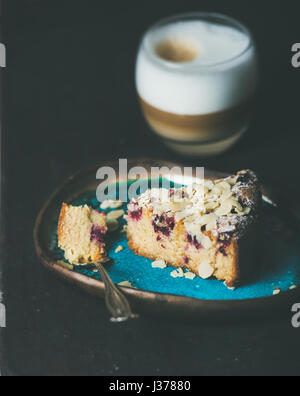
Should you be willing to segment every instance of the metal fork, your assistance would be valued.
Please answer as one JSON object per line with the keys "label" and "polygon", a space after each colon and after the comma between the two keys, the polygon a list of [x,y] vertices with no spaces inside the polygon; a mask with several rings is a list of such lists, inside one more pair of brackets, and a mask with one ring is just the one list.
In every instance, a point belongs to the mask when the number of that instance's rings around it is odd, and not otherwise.
{"label": "metal fork", "polygon": [[105,300],[107,308],[112,316],[110,320],[115,323],[120,323],[132,319],[138,318],[138,315],[134,314],[131,309],[130,305],[127,299],[119,289],[112,281],[109,276],[102,263],[95,263],[95,265],[98,270],[105,285]]}

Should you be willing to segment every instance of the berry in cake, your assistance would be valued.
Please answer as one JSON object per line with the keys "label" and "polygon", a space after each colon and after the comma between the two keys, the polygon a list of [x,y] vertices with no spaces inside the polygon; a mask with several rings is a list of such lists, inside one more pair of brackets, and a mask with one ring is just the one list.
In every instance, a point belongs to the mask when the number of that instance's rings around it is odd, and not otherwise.
{"label": "berry in cake", "polygon": [[203,183],[178,189],[150,189],[128,205],[128,225],[127,232],[129,247],[137,254],[155,260],[163,260],[170,265],[176,268],[184,268],[204,279],[214,277],[225,282],[230,289],[235,286],[251,271],[255,271],[258,234],[257,229],[261,196],[260,188],[257,176],[252,171],[246,170],[224,179],[216,180],[204,180]]}
{"label": "berry in cake", "polygon": [[86,205],[77,207],[63,203],[60,214],[58,228],[58,245],[65,253],[65,257],[71,264],[82,265],[89,263],[97,263],[102,261],[106,258],[105,243],[104,238],[108,230],[106,223],[106,215],[97,210],[95,210]]}

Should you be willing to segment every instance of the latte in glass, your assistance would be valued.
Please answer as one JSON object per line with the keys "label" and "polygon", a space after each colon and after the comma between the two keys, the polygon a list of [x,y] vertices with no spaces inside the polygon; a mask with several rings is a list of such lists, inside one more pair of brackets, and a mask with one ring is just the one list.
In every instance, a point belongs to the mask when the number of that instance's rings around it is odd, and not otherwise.
{"label": "latte in glass", "polygon": [[136,72],[136,83],[138,95],[144,114],[151,128],[164,139],[169,146],[182,154],[206,156],[214,155],[225,151],[239,140],[248,128],[253,106],[253,101],[257,83],[257,63],[256,50],[251,35],[247,29],[238,22],[222,15],[194,13],[170,18],[159,23],[146,32],[142,40],[137,59]]}

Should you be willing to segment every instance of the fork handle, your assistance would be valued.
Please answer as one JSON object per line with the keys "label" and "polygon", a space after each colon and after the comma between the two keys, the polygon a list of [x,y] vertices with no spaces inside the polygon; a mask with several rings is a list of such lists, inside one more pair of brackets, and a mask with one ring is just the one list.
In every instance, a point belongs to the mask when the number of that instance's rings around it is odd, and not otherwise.
{"label": "fork handle", "polygon": [[138,315],[133,314],[129,303],[127,299],[124,295],[112,281],[104,267],[101,263],[97,263],[96,266],[98,270],[105,285],[105,297],[106,305],[108,309],[112,316],[111,319],[112,322],[116,322],[118,323],[126,321],[129,319],[137,318]]}

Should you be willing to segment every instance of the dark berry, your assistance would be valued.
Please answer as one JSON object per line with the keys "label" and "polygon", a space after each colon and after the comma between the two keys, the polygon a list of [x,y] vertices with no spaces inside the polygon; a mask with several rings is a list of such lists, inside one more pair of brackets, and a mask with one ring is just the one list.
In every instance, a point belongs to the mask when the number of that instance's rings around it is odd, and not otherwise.
{"label": "dark berry", "polygon": [[193,237],[191,234],[187,234],[187,241],[198,250],[200,250],[202,247],[201,243],[197,240],[196,236]]}
{"label": "dark berry", "polygon": [[152,224],[156,233],[160,233],[168,238],[173,230],[174,230],[175,226],[175,221],[174,217],[170,217],[165,215],[156,215],[152,222]]}
{"label": "dark berry", "polygon": [[135,221],[140,221],[143,215],[143,208],[139,208],[139,209],[132,211],[128,212],[128,214],[129,218]]}
{"label": "dark berry", "polygon": [[107,230],[105,227],[97,226],[93,226],[91,230],[91,236],[90,234],[91,241],[95,242],[96,243],[100,246],[104,246],[104,241],[103,236],[106,234]]}
{"label": "dark berry", "polygon": [[184,256],[183,259],[183,263],[187,265],[189,262],[189,258],[186,256]]}

